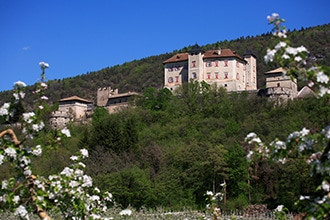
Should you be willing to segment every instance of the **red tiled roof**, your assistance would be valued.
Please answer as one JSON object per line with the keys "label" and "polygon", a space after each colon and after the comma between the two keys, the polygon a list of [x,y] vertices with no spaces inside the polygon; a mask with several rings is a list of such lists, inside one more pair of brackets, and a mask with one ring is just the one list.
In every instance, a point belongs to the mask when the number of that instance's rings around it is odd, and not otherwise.
{"label": "red tiled roof", "polygon": [[[246,62],[241,56],[234,52],[230,49],[222,49],[220,50],[210,50],[206,51],[203,55],[203,59],[218,58],[225,58],[234,57],[243,61]],[[179,53],[164,61],[163,64],[170,63],[178,62],[183,61],[187,61],[188,59],[188,53]],[[220,51],[220,55],[219,53]]]}
{"label": "red tiled roof", "polygon": [[188,60],[188,53],[179,53],[175,55],[168,59],[163,62],[163,64],[170,63],[179,62]]}
{"label": "red tiled roof", "polygon": [[[211,50],[207,51],[204,53],[204,57],[202,58],[220,58],[231,57],[235,57],[239,59],[244,60],[241,56],[234,52],[230,49],[223,49],[219,50]],[[220,51],[220,55],[219,53]]]}
{"label": "red tiled roof", "polygon": [[72,96],[70,97],[61,99],[60,101],[59,99],[59,102],[72,101],[78,101],[88,103],[92,103],[91,101],[81,98],[77,96]]}

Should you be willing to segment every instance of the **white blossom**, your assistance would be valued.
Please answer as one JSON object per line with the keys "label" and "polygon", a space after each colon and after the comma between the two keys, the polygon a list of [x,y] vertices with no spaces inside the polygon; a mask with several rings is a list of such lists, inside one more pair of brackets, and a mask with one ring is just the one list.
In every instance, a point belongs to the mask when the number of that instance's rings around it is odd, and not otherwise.
{"label": "white blossom", "polygon": [[49,68],[49,64],[48,63],[41,61],[43,62],[39,62],[39,66],[43,69],[45,68]]}
{"label": "white blossom", "polygon": [[75,175],[79,177],[83,176],[84,173],[83,170],[79,169],[76,169],[74,172]]}
{"label": "white blossom", "polygon": [[62,133],[68,137],[71,137],[70,130],[66,128],[64,128],[61,130],[61,134]]}
{"label": "white blossom", "polygon": [[46,100],[48,100],[48,97],[46,96],[42,96],[41,99]]}
{"label": "white blossom", "polygon": [[66,167],[65,167],[61,173],[61,175],[70,176],[73,174],[73,169]]}
{"label": "white blossom", "polygon": [[14,159],[16,159],[17,153],[15,149],[10,147],[9,147],[4,150],[4,151],[6,155]]}
{"label": "white blossom", "polygon": [[316,76],[317,82],[322,83],[327,83],[329,82],[329,78],[326,74],[325,75],[323,71],[319,71],[321,72],[318,72]]}
{"label": "white blossom", "polygon": [[305,199],[309,200],[310,198],[310,196],[303,196],[301,195],[299,199],[300,200],[307,200]]}
{"label": "white blossom", "polygon": [[285,54],[282,55],[282,58],[285,59],[290,59],[290,56],[285,53]]}
{"label": "white blossom", "polygon": [[303,59],[299,56],[297,56],[293,59],[297,62],[303,61],[301,60]]}
{"label": "white blossom", "polygon": [[282,212],[284,207],[283,205],[278,205],[276,209],[275,210],[275,211]]}
{"label": "white blossom", "polygon": [[282,149],[284,149],[285,151],[286,147],[286,143],[282,141],[275,141],[277,142],[272,142],[271,145],[275,146],[275,147],[277,150]]}
{"label": "white blossom", "polygon": [[28,157],[24,156],[20,158],[20,160],[22,167],[24,167],[30,164],[31,162],[31,161]]}
{"label": "white blossom", "polygon": [[37,145],[33,151],[32,152],[33,155],[37,156],[41,156],[42,152],[42,150],[41,145]]}
{"label": "white blossom", "polygon": [[16,195],[14,196],[12,201],[17,204],[19,202],[20,198],[18,195]]}
{"label": "white blossom", "polygon": [[321,97],[327,94],[330,94],[330,90],[326,87],[322,86],[320,86],[319,90],[319,94]]}
{"label": "white blossom", "polygon": [[328,139],[330,139],[330,125],[326,127],[327,128],[322,129],[322,134]]}
{"label": "white blossom", "polygon": [[83,182],[82,186],[85,187],[91,187],[92,185],[92,178],[90,176],[86,175],[84,175],[83,178]]}
{"label": "white blossom", "polygon": [[79,161],[78,165],[84,168],[87,166],[83,163],[81,162],[80,162]]}
{"label": "white blossom", "polygon": [[8,110],[10,106],[10,104],[8,103],[4,103],[2,107],[0,109],[0,116],[8,115],[9,111],[8,113]]}
{"label": "white blossom", "polygon": [[26,84],[25,83],[21,81],[18,81],[13,84],[19,87],[26,87]]}
{"label": "white blossom", "polygon": [[88,150],[86,149],[81,149],[80,151],[83,157],[84,158],[88,157]]}
{"label": "white blossom", "polygon": [[130,216],[132,213],[133,212],[129,209],[126,209],[122,210],[119,214],[119,215],[124,216]]}
{"label": "white blossom", "polygon": [[250,161],[251,161],[251,158],[254,152],[253,151],[249,151],[248,155],[247,156],[247,160]]}
{"label": "white blossom", "polygon": [[303,46],[299,46],[301,47],[296,48],[297,52],[301,53],[302,52],[308,52],[308,50]]}
{"label": "white blossom", "polygon": [[105,196],[106,195],[104,199],[108,201],[112,201],[113,195],[111,193],[107,192],[105,192]]}
{"label": "white blossom", "polygon": [[70,181],[69,186],[72,188],[76,187],[80,185],[79,182],[75,181]]}
{"label": "white blossom", "polygon": [[4,157],[5,158],[1,153],[0,156],[0,165],[2,165],[4,161]]}
{"label": "white blossom", "polygon": [[325,180],[323,180],[322,185],[322,189],[327,192],[329,192],[330,191],[330,187],[329,183]]}
{"label": "white blossom", "polygon": [[206,195],[211,196],[213,196],[213,192],[212,191],[208,191],[207,190]]}
{"label": "white blossom", "polygon": [[310,130],[305,128],[304,128],[299,132],[302,137],[303,137],[309,134]]}
{"label": "white blossom", "polygon": [[285,51],[286,53],[291,54],[295,56],[298,52],[299,51],[295,48],[291,47],[287,47]]}
{"label": "white blossom", "polygon": [[287,38],[287,36],[285,32],[284,32],[278,31],[280,32],[277,32],[274,34],[281,38]]}
{"label": "white blossom", "polygon": [[17,215],[19,215],[21,218],[29,220],[28,212],[27,211],[25,207],[21,205],[16,209],[16,210],[14,214]]}
{"label": "white blossom", "polygon": [[278,43],[275,47],[276,50],[278,50],[282,48],[287,46],[287,43],[282,41]]}
{"label": "white blossom", "polygon": [[34,124],[32,125],[32,129],[37,132],[41,131],[45,126],[46,125],[42,122],[38,123],[40,124]]}
{"label": "white blossom", "polygon": [[27,113],[23,113],[23,117],[24,121],[28,123],[32,123],[33,119],[33,118],[35,115],[35,113],[33,112],[29,112]]}
{"label": "white blossom", "polygon": [[273,61],[275,56],[276,51],[274,48],[273,50],[267,49],[267,53],[264,57],[265,62],[272,62]]}
{"label": "white blossom", "polygon": [[30,167],[25,167],[24,170],[23,174],[26,176],[28,176],[32,175],[32,171],[28,168]]}
{"label": "white blossom", "polygon": [[74,161],[78,160],[78,156],[72,156],[69,158],[73,161]]}
{"label": "white blossom", "polygon": [[19,94],[17,93],[13,93],[13,95],[15,99],[15,100],[19,100]]}
{"label": "white blossom", "polygon": [[6,189],[8,185],[8,180],[3,180],[2,183],[2,189]]}

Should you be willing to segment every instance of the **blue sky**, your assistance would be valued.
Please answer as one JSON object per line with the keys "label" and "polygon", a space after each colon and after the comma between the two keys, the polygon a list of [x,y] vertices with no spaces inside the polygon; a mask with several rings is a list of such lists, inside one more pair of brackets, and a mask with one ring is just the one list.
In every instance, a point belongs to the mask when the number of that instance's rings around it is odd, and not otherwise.
{"label": "blue sky", "polygon": [[272,27],[267,24],[266,16],[276,12],[287,20],[286,25],[290,30],[330,23],[330,0],[238,0],[233,1],[211,0],[207,1],[151,0],[128,1],[124,0],[31,0],[0,0],[0,91],[12,89],[13,83],[19,80],[31,85],[37,81],[40,75],[40,70],[38,63],[42,61],[49,63],[50,67],[46,73],[47,79],[61,79],[78,75],[150,56],[166,53],[197,43],[201,46],[219,41],[236,39],[242,36],[256,36],[270,31]]}

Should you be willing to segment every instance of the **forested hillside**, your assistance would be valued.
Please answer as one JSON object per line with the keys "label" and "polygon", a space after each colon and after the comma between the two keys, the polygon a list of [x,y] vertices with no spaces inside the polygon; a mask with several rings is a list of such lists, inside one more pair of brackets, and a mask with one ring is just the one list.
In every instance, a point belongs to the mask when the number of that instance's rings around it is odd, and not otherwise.
{"label": "forested hillside", "polygon": [[[110,86],[113,88],[118,88],[120,93],[130,91],[140,92],[149,87],[162,88],[163,84],[163,66],[162,62],[170,57],[174,54],[180,52],[187,52],[192,45],[169,53],[147,57],[143,59],[127,62],[123,64],[105,68],[94,72],[87,73],[74,77],[49,81],[49,88],[46,95],[50,97],[50,103],[56,103],[59,99],[71,96],[76,95],[89,100],[96,101],[97,88]],[[249,49],[257,56],[258,88],[264,87],[264,72],[272,69],[277,68],[276,64],[267,64],[262,60],[266,52],[267,48],[271,48],[277,43],[275,38],[270,33],[266,33],[259,36],[251,36],[243,37],[230,41],[221,41],[206,45],[200,45],[204,50],[223,48],[229,48],[242,55]],[[288,38],[292,43],[292,46],[297,46],[304,45],[309,51],[309,62],[316,62],[320,64],[330,65],[330,24],[298,30],[289,31]],[[5,91],[0,93],[0,104],[11,99],[11,91]],[[31,104],[33,103],[32,96],[33,86],[27,87],[27,95],[26,100]]]}
{"label": "forested hillside", "polygon": [[[175,96],[166,89],[157,90],[153,88],[146,89],[141,97],[136,100],[136,106],[121,112],[109,115],[105,109],[97,108],[89,125],[69,125],[72,137],[63,141],[60,147],[54,149],[44,148],[43,157],[34,160],[32,164],[36,174],[45,176],[59,172],[70,163],[70,155],[82,148],[87,148],[91,154],[86,162],[88,168],[87,172],[93,177],[93,185],[113,193],[116,202],[124,207],[130,206],[152,208],[162,207],[169,210],[180,210],[184,208],[205,209],[205,192],[210,191],[221,192],[223,189],[220,184],[226,181],[226,204],[223,200],[220,205],[222,209],[227,211],[245,208],[249,204],[267,204],[268,208],[272,209],[281,204],[293,211],[299,212],[299,207],[293,204],[302,195],[312,195],[321,180],[310,176],[310,171],[305,158],[291,158],[285,165],[260,158],[250,165],[245,157],[251,146],[244,142],[246,135],[253,131],[268,143],[277,137],[283,140],[293,131],[299,131],[304,127],[318,132],[330,122],[330,108],[329,97],[318,98],[312,97],[307,99],[290,101],[285,105],[276,107],[265,97],[250,96],[245,93],[229,94],[222,88],[212,88],[206,84],[197,82],[183,85]],[[54,132],[45,129],[34,140],[34,145],[39,144],[47,146]],[[13,174],[14,170],[7,166],[2,166],[0,170],[0,180]]]}

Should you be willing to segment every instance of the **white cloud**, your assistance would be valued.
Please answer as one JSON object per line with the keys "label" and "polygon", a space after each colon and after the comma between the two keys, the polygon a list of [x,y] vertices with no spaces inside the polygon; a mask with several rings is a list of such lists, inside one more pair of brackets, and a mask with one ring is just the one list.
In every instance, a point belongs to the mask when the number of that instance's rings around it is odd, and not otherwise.
{"label": "white cloud", "polygon": [[31,49],[31,46],[26,46],[22,48],[23,51],[27,51],[27,50]]}

